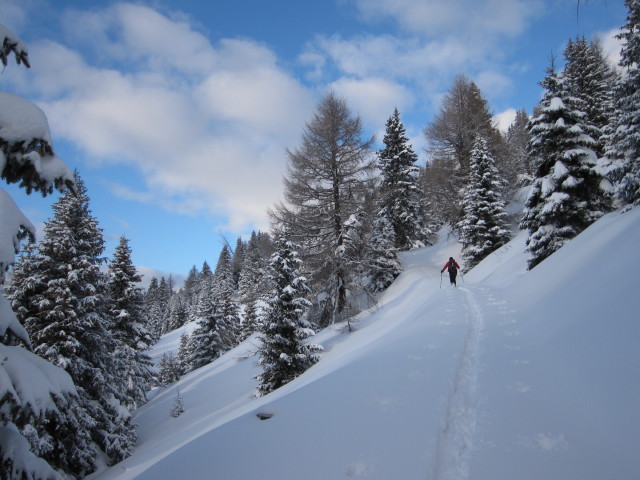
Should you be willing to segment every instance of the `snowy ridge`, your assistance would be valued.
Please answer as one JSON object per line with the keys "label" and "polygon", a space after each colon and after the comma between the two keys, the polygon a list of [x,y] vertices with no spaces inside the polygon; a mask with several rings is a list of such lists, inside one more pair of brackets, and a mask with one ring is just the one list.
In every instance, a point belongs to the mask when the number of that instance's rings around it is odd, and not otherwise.
{"label": "snowy ridge", "polygon": [[[382,296],[376,309],[361,314],[351,335],[338,324],[320,332],[310,340],[326,347],[321,360],[302,376],[265,397],[255,398],[257,366],[253,347],[248,341],[211,364],[185,376],[178,383],[160,391],[135,414],[140,441],[132,457],[89,478],[97,479],[173,480],[177,478],[239,480],[321,480],[346,478],[428,480],[539,480],[543,478],[594,480],[637,480],[640,464],[637,452],[637,433],[640,429],[640,349],[640,296],[636,294],[640,261],[640,207],[624,213],[614,212],[604,217],[528,273],[522,233],[471,270],[457,288],[440,283],[440,269],[449,256],[459,257],[459,244],[443,235],[436,246],[409,252],[404,257],[405,271]],[[183,397],[185,411],[178,419],[169,416],[178,387]],[[166,337],[158,347],[165,351],[177,348],[179,333]],[[256,413],[273,414],[269,420],[258,420]]]}

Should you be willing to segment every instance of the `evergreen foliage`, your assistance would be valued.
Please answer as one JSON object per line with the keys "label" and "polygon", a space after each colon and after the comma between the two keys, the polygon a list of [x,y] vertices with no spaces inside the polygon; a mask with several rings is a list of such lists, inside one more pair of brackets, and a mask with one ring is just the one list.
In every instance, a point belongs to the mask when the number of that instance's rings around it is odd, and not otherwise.
{"label": "evergreen foliage", "polygon": [[502,193],[505,187],[505,182],[500,175],[496,166],[495,161],[489,151],[486,140],[478,135],[473,147],[470,162],[469,180],[463,198],[464,217],[459,224],[460,240],[464,246],[463,254],[466,268],[470,269],[495,250],[509,241],[511,236],[508,225],[508,218]]}
{"label": "evergreen foliage", "polygon": [[511,160],[511,175],[516,187],[521,187],[526,185],[530,185],[533,181],[535,169],[527,149],[531,136],[527,128],[529,117],[524,109],[521,109],[516,112],[516,116],[513,122],[509,127],[507,132],[505,138],[509,151],[509,157]]}
{"label": "evergreen foliage", "polygon": [[124,357],[112,353],[123,351],[125,345],[111,334],[115,322],[110,308],[113,303],[109,297],[106,276],[100,272],[104,242],[97,220],[91,215],[87,193],[83,182],[76,172],[74,192],[66,192],[53,206],[54,216],[45,223],[44,237],[37,248],[31,247],[15,266],[11,297],[13,308],[30,335],[35,353],[67,371],[77,388],[82,408],[93,422],[89,431],[92,439],[107,456],[111,464],[120,461],[131,453],[136,437],[130,415],[124,405],[129,399],[126,380],[120,373],[129,368]]}
{"label": "evergreen foliage", "polygon": [[402,267],[398,252],[395,246],[395,234],[391,220],[386,215],[378,215],[375,219],[369,243],[369,259],[368,272],[369,276],[367,280],[368,290],[372,293],[382,292],[388,287],[402,271]]}
{"label": "evergreen foliage", "polygon": [[597,142],[585,132],[583,121],[585,113],[577,108],[583,105],[567,90],[565,82],[557,75],[552,61],[542,85],[545,89],[539,114],[530,121],[529,127],[532,137],[529,147],[530,154],[537,159],[538,169],[520,226],[530,232],[526,247],[530,253],[529,268],[532,268],[562,246],[566,241],[574,237],[603,214],[604,195],[600,188],[601,177],[596,173],[596,155],[594,149]]}
{"label": "evergreen foliage", "polygon": [[382,175],[380,190],[381,201],[379,207],[380,211],[378,215],[387,217],[392,224],[395,236],[394,247],[400,250],[407,250],[411,248],[424,246],[428,241],[429,232],[426,227],[421,202],[422,193],[418,183],[418,168],[415,164],[418,158],[405,134],[405,129],[399,117],[397,107],[386,123],[386,132],[383,140],[385,147],[378,152],[378,166]]}
{"label": "evergreen foliage", "polygon": [[624,0],[628,10],[627,21],[618,37],[622,40],[620,66],[623,72],[616,84],[614,91],[614,113],[611,127],[606,138],[606,160],[609,178],[613,180],[618,198],[624,203],[640,205],[640,0]]}
{"label": "evergreen foliage", "polygon": [[294,244],[282,234],[277,241],[277,250],[272,256],[269,268],[269,275],[273,288],[262,329],[259,365],[263,367],[263,372],[257,378],[260,383],[258,390],[261,395],[265,395],[289,382],[301,374],[319,360],[318,352],[322,350],[321,346],[302,341],[315,333],[308,321],[303,318],[311,303],[305,298],[309,291],[305,278],[300,275],[301,262]]}
{"label": "evergreen foliage", "polygon": [[176,396],[174,404],[170,413],[171,417],[176,418],[181,415],[184,411],[184,406],[181,393],[180,392],[178,388],[176,391]]}
{"label": "evergreen foliage", "polygon": [[111,328],[112,335],[119,345],[114,354],[120,357],[125,369],[118,373],[126,379],[127,408],[133,409],[146,402],[146,392],[150,389],[152,381],[151,364],[151,358],[144,352],[151,347],[153,340],[147,328],[147,319],[144,309],[144,295],[141,288],[137,286],[141,278],[132,262],[131,253],[127,238],[122,236],[115,250],[114,256],[108,267],[108,293],[112,301],[111,308],[111,314],[113,321]]}

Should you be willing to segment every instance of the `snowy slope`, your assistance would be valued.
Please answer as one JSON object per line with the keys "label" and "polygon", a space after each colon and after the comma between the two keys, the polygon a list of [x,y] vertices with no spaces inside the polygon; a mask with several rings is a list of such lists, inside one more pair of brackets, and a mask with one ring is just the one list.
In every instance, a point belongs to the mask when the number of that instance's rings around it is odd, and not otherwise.
{"label": "snowy slope", "polygon": [[[356,333],[346,333],[339,325],[326,329],[311,340],[326,347],[321,361],[299,378],[270,395],[255,399],[255,338],[248,341],[211,364],[182,378],[178,384],[160,392],[136,414],[141,441],[132,457],[91,478],[122,479],[322,480],[355,477],[375,479],[467,479],[482,480],[597,479],[640,479],[637,433],[640,429],[640,302],[637,268],[640,264],[640,208],[624,213],[609,214],[532,271],[526,273],[525,234],[520,235],[468,273],[456,289],[441,281],[440,269],[450,255],[459,257],[459,247],[453,239],[405,255],[405,271],[381,298],[378,308],[360,315]],[[186,411],[176,419],[169,417],[179,387]],[[178,346],[178,331],[157,347],[164,352]],[[255,415],[259,412],[273,413],[273,418],[262,422]]]}

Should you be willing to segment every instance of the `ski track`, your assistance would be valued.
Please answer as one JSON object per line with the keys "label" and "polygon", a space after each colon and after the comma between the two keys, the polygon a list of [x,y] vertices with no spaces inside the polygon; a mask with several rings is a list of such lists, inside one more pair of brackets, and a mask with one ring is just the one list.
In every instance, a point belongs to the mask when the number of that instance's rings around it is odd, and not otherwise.
{"label": "ski track", "polygon": [[484,318],[473,291],[465,287],[460,287],[459,290],[463,295],[468,325],[462,353],[458,361],[446,406],[446,412],[437,439],[435,464],[433,480],[465,480],[469,478],[469,471],[472,447],[476,424],[477,406],[477,385],[479,366],[479,350],[484,324]]}

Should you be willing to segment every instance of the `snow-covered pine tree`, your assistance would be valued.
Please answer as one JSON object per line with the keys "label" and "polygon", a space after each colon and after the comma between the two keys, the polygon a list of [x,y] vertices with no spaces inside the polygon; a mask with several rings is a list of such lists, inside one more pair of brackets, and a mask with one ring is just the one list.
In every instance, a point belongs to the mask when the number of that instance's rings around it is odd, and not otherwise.
{"label": "snow-covered pine tree", "polygon": [[20,258],[15,267],[11,293],[11,300],[17,316],[25,326],[31,337],[35,353],[66,370],[76,385],[82,406],[95,423],[90,430],[91,438],[106,454],[110,463],[120,461],[131,453],[136,437],[130,415],[124,405],[128,399],[126,380],[120,373],[126,368],[121,362],[121,357],[112,355],[122,345],[110,334],[114,319],[110,314],[111,300],[108,295],[106,275],[100,272],[104,242],[101,229],[89,208],[89,199],[84,183],[76,172],[74,192],[65,192],[53,206],[54,216],[44,224],[44,237],[31,254]]}
{"label": "snow-covered pine tree", "polygon": [[193,332],[190,339],[191,347],[186,363],[192,370],[206,365],[210,363],[220,356],[225,350],[225,343],[218,328],[219,314],[217,303],[212,295],[205,296],[203,293],[197,307],[197,327]]}
{"label": "snow-covered pine tree", "polygon": [[386,132],[383,140],[385,147],[378,152],[378,167],[381,172],[380,199],[379,210],[384,211],[393,226],[395,237],[395,249],[404,250],[423,246],[428,242],[429,230],[427,229],[421,202],[422,193],[418,181],[418,174],[419,170],[416,164],[418,158],[405,134],[405,128],[400,119],[398,108],[386,122]]}
{"label": "snow-covered pine tree", "polygon": [[624,203],[640,205],[640,0],[624,0],[628,10],[627,22],[618,36],[622,41],[621,56],[619,64],[623,71],[615,86],[614,93],[614,113],[611,127],[606,139],[606,158],[605,162],[608,166],[608,175],[613,181],[617,197]]}
{"label": "snow-covered pine tree", "polygon": [[[76,390],[69,375],[62,369],[30,352],[31,343],[27,332],[17,319],[5,297],[0,294],[0,376],[3,380],[0,384],[0,478],[14,479],[33,478],[44,480],[63,479],[62,472],[72,475],[84,476],[94,469],[94,454],[87,430],[91,421],[80,407]],[[73,186],[73,176],[61,159],[53,152],[47,119],[40,109],[28,101],[0,91],[0,150],[3,161],[0,177],[8,183],[17,183],[29,193],[36,191],[46,195],[51,193],[54,187]],[[0,267],[0,288],[4,283],[4,272],[13,264],[22,239],[26,237],[34,239],[35,229],[6,192],[0,189]],[[18,63],[29,67],[27,48],[17,36],[0,24],[0,58],[5,68],[12,53]]]}
{"label": "snow-covered pine tree", "polygon": [[181,291],[172,296],[169,302],[166,323],[166,329],[168,333],[186,324],[189,320],[190,302],[192,299],[186,296],[184,292]]}
{"label": "snow-covered pine tree", "polygon": [[305,278],[300,275],[301,263],[296,246],[282,234],[276,242],[276,252],[272,255],[269,270],[269,277],[272,283],[273,289],[268,302],[268,307],[262,330],[259,365],[262,365],[263,372],[255,378],[259,381],[258,391],[260,395],[265,395],[293,380],[318,361],[318,352],[323,351],[320,345],[303,342],[314,333],[309,322],[303,316],[311,304],[305,297],[309,291]]}
{"label": "snow-covered pine tree", "polygon": [[568,240],[574,237],[603,214],[600,184],[601,179],[594,169],[597,159],[594,150],[595,140],[588,136],[583,129],[582,120],[586,114],[575,108],[573,97],[569,95],[557,73],[556,74],[553,60],[541,85],[546,89],[541,103],[540,114],[530,120],[529,129],[532,135],[528,151],[536,160],[538,166],[534,183],[524,211],[520,227],[529,231],[527,249],[530,254],[528,265],[532,268],[561,247]]}
{"label": "snow-covered pine tree", "polygon": [[178,353],[176,358],[178,365],[181,376],[193,370],[194,368],[192,364],[193,354],[193,336],[183,332],[180,337]]}
{"label": "snow-covered pine tree", "polygon": [[245,255],[246,245],[239,236],[236,242],[236,246],[234,250],[231,264],[233,283],[233,287],[234,291],[238,289],[240,276],[244,263],[245,259]]}
{"label": "snow-covered pine tree", "polygon": [[128,408],[133,409],[146,401],[146,392],[150,389],[152,381],[151,360],[146,351],[151,347],[153,340],[147,328],[147,319],[144,309],[144,296],[141,288],[136,285],[142,280],[133,264],[131,256],[132,252],[126,237],[122,236],[115,250],[113,258],[108,267],[108,293],[112,300],[111,309],[111,315],[114,320],[111,330],[114,339],[119,342],[118,350],[113,354],[121,356],[126,370],[119,372],[127,381]]}
{"label": "snow-covered pine tree", "polygon": [[158,383],[162,386],[166,386],[177,381],[180,378],[181,374],[180,366],[178,361],[174,354],[170,352],[168,353],[164,352],[162,355],[158,364]]}
{"label": "snow-covered pine tree", "polygon": [[170,413],[171,417],[176,418],[181,415],[184,411],[184,406],[182,396],[179,389],[176,389],[176,397],[174,403],[174,404]]}
{"label": "snow-covered pine tree", "polygon": [[368,247],[369,251],[369,261],[367,266],[368,274],[367,287],[369,292],[376,293],[384,291],[397,277],[402,272],[402,267],[398,252],[395,246],[395,234],[391,220],[383,213],[377,215],[373,225]]}
{"label": "snow-covered pine tree", "polygon": [[239,277],[238,292],[241,302],[248,304],[255,301],[265,294],[267,289],[266,273],[265,272],[267,262],[262,251],[260,238],[262,233],[253,231],[251,235],[245,251],[245,257],[242,270]]}
{"label": "snow-covered pine tree", "polygon": [[527,149],[531,136],[527,128],[529,117],[524,109],[521,109],[516,112],[516,116],[513,122],[509,127],[505,136],[513,171],[515,177],[516,187],[521,187],[526,185],[530,185],[533,181],[535,170]]}
{"label": "snow-covered pine tree", "polygon": [[473,147],[470,160],[469,177],[463,198],[463,218],[458,225],[460,233],[460,240],[463,244],[463,255],[465,262],[465,268],[470,269],[492,252],[509,241],[511,235],[509,229],[506,203],[503,198],[503,191],[505,187],[505,182],[498,171],[493,157],[489,151],[486,140],[482,136],[478,136]]}
{"label": "snow-covered pine tree", "polygon": [[562,75],[564,87],[574,104],[574,108],[584,113],[581,123],[584,132],[596,142],[593,148],[598,157],[602,157],[604,153],[604,139],[601,139],[604,130],[611,120],[612,108],[612,91],[616,77],[614,72],[609,66],[603,54],[601,45],[597,42],[587,42],[586,38],[582,37],[569,41],[564,53],[566,61],[566,66]]}
{"label": "snow-covered pine tree", "polygon": [[235,290],[232,260],[232,256],[228,245],[224,245],[221,251],[213,278],[213,286],[211,293],[215,298],[215,308],[218,318],[216,322],[218,331],[223,342],[223,350],[226,351],[237,345],[241,328],[238,307],[232,297]]}

